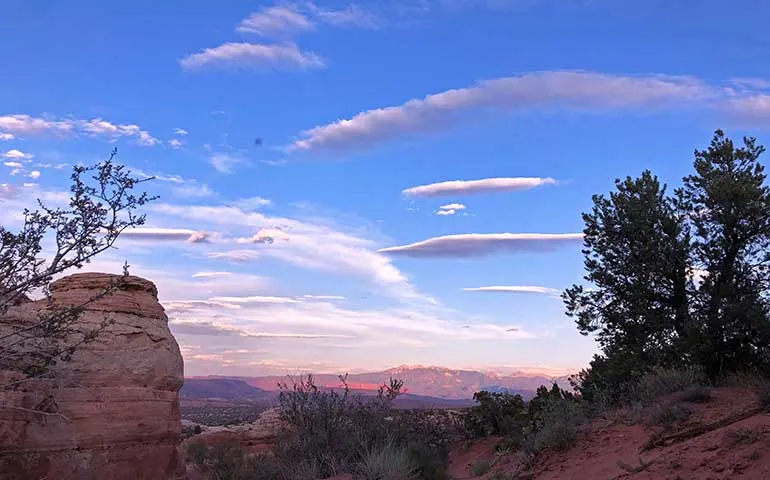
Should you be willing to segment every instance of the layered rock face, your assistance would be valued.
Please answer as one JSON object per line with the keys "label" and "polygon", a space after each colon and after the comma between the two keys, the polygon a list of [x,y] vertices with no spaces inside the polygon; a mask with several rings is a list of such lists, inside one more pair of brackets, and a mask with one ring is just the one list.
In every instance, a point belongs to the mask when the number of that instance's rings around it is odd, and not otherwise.
{"label": "layered rock face", "polygon": [[[53,379],[25,381],[10,389],[0,389],[0,479],[110,480],[167,479],[184,478],[185,468],[180,449],[181,428],[178,393],[183,381],[183,363],[178,345],[168,327],[168,319],[157,298],[157,290],[153,283],[141,278],[83,272],[55,281],[50,288],[55,306],[82,305],[120,277],[120,289],[87,305],[75,324],[76,330],[89,331],[108,321],[94,340],[80,345],[69,360],[52,366]],[[11,306],[0,321],[0,337],[21,325],[30,325],[49,304],[42,300]],[[0,369],[0,385],[5,386],[17,372]]]}

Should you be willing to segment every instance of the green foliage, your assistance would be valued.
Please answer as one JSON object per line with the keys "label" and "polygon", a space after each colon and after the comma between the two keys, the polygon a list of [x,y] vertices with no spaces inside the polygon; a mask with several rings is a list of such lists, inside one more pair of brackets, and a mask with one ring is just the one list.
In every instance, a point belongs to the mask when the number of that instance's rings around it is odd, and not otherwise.
{"label": "green foliage", "polygon": [[564,451],[574,446],[577,440],[577,427],[586,420],[582,409],[582,405],[570,397],[552,397],[546,399],[531,415],[532,423],[527,433],[531,436],[532,448],[537,452],[547,449],[558,451]]}
{"label": "green foliage", "polygon": [[[563,390],[554,384],[550,390],[544,386],[538,388],[536,397],[525,404],[519,395],[501,394],[479,392],[473,396],[480,404],[467,413],[466,424],[474,428],[470,433],[481,432],[483,436],[492,434],[506,436],[497,451],[521,450],[526,454],[532,456],[543,450],[549,449],[559,451],[563,451],[572,447],[576,443],[578,426],[585,421],[584,403],[579,401],[573,394]],[[501,425],[510,427],[501,430]]]}
{"label": "green foliage", "polygon": [[759,158],[765,149],[746,137],[738,148],[717,129],[707,150],[695,151],[694,171],[672,195],[649,170],[636,179],[617,180],[613,193],[593,196],[593,209],[584,215],[585,280],[592,288],[574,284],[562,294],[568,315],[574,318],[581,334],[594,335],[602,351],[573,381],[583,400],[597,410],[629,402],[637,395],[645,399],[690,387],[686,385],[649,385],[648,380],[668,381],[659,369],[682,373],[689,367],[701,368],[705,378],[712,381],[742,368],[770,376],[770,190]]}
{"label": "green foliage", "polygon": [[486,391],[475,392],[473,397],[479,404],[473,407],[465,419],[465,428],[470,437],[483,437],[491,435],[501,435],[506,436],[519,435],[527,420],[527,408],[521,396],[507,393],[494,393]]}

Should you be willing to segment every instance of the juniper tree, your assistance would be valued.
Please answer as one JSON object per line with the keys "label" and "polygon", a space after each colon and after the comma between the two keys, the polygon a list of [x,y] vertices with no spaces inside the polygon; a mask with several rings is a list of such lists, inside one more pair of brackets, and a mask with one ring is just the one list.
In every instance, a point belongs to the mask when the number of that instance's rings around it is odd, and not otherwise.
{"label": "juniper tree", "polygon": [[692,347],[700,362],[711,377],[739,369],[752,369],[770,373],[770,216],[770,188],[766,183],[766,174],[758,159],[766,148],[756,144],[755,138],[743,138],[743,146],[737,147],[717,129],[708,149],[695,151],[694,174],[686,177],[682,188],[677,191],[678,203],[689,212],[694,234],[691,263],[704,273],[703,280],[693,296],[695,326]]}
{"label": "juniper tree", "polygon": [[628,371],[618,372],[623,377],[643,374],[644,366],[653,363],[675,363],[681,358],[675,350],[683,337],[688,324],[688,251],[689,237],[682,213],[666,194],[666,187],[648,170],[636,179],[615,180],[616,190],[607,196],[594,194],[592,211],[583,215],[584,231],[585,279],[593,288],[574,285],[563,293],[567,315],[575,318],[578,329],[583,335],[595,334],[600,347],[605,354],[625,357]]}

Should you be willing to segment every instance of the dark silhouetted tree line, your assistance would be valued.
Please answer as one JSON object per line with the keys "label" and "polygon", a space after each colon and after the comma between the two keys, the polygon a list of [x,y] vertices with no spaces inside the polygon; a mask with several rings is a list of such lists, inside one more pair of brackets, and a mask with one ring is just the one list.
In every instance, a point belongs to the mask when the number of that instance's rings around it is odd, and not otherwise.
{"label": "dark silhouetted tree line", "polygon": [[738,371],[770,375],[770,187],[759,159],[765,149],[752,138],[745,138],[739,147],[717,129],[707,150],[695,150],[694,173],[684,178],[681,187],[671,192],[648,170],[636,178],[618,179],[610,195],[594,195],[592,211],[583,214],[584,228],[585,281],[591,286],[574,285],[562,294],[568,315],[574,318],[582,335],[593,334],[602,350],[576,380],[582,395],[589,399],[601,392],[612,392],[617,400],[634,381],[655,368],[701,367],[711,380]]}

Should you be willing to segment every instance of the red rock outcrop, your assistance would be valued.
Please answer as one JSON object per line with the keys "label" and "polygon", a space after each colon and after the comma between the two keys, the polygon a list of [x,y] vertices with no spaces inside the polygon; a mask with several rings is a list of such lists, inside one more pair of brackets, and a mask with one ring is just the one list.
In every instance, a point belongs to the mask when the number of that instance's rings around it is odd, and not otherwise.
{"label": "red rock outcrop", "polygon": [[[77,330],[88,331],[108,320],[109,324],[91,342],[80,345],[69,361],[52,366],[53,379],[25,381],[12,389],[0,388],[0,479],[108,480],[171,479],[184,478],[185,468],[180,448],[181,430],[178,393],[183,381],[183,362],[178,345],[168,327],[168,319],[157,298],[157,290],[153,283],[141,277],[122,277],[121,288],[89,304],[74,324]],[[120,277],[106,274],[81,273],[58,280],[50,286],[54,305],[80,305]],[[0,338],[20,325],[30,325],[50,304],[43,300],[11,306],[0,321]],[[7,387],[9,378],[18,374],[10,370],[0,370],[0,386]]]}

